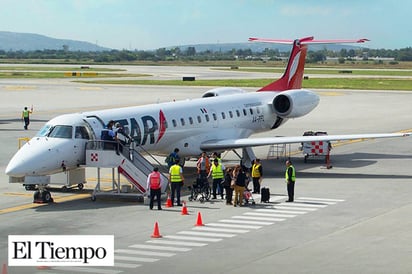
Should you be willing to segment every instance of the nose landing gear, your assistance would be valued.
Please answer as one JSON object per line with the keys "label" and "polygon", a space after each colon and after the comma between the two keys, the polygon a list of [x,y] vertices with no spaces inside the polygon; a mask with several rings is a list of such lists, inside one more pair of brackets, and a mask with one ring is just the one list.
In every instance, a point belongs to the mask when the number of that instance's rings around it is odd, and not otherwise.
{"label": "nose landing gear", "polygon": [[44,185],[38,185],[38,190],[35,191],[33,198],[33,202],[36,203],[52,203],[53,201],[51,194]]}

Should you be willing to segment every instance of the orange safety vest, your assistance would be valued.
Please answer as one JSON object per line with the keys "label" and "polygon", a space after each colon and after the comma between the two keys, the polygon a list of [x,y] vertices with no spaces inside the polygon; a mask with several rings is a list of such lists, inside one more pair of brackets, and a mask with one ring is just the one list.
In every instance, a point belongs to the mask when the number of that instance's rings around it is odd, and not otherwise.
{"label": "orange safety vest", "polygon": [[153,189],[159,189],[161,188],[160,179],[160,173],[158,172],[152,172],[150,175],[150,188]]}

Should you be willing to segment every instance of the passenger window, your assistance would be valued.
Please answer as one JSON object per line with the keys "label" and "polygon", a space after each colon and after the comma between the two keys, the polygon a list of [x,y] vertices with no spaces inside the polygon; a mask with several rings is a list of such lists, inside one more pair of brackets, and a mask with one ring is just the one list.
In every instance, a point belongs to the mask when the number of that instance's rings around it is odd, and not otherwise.
{"label": "passenger window", "polygon": [[253,109],[252,108],[248,109],[250,110],[250,114],[253,115]]}
{"label": "passenger window", "polygon": [[229,114],[230,118],[233,118],[233,112],[231,111],[229,111]]}
{"label": "passenger window", "polygon": [[177,123],[175,119],[172,120],[173,127],[177,127]]}
{"label": "passenger window", "polygon": [[190,125],[193,125],[193,118],[191,117],[189,117],[189,121]]}
{"label": "passenger window", "polygon": [[197,119],[198,123],[201,123],[201,116],[197,116]]}
{"label": "passenger window", "polygon": [[240,117],[240,111],[238,110],[236,110],[237,117]]}
{"label": "passenger window", "polygon": [[209,115],[207,113],[205,116],[206,122],[209,122]]}
{"label": "passenger window", "polygon": [[217,116],[214,112],[212,115],[214,120],[216,121],[217,120]]}
{"label": "passenger window", "polygon": [[181,118],[180,121],[181,121],[181,125],[184,126],[185,126],[185,122],[184,118]]}
{"label": "passenger window", "polygon": [[245,117],[247,114],[247,113],[246,109],[243,109],[243,113]]}
{"label": "passenger window", "polygon": [[227,118],[226,117],[224,112],[221,113],[222,119],[223,119]]}

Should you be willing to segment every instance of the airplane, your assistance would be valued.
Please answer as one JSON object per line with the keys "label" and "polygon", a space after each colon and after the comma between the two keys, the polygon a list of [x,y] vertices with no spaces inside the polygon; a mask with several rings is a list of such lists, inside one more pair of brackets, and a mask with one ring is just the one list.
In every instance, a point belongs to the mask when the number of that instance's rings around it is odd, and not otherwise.
{"label": "airplane", "polygon": [[[313,91],[301,88],[308,45],[329,43],[364,43],[369,39],[341,40],[315,40],[313,36],[299,39],[287,40],[256,38],[249,38],[253,42],[279,43],[292,45],[289,61],[282,77],[254,92],[247,92],[240,88],[226,87],[214,88],[205,92],[201,98],[189,100],[158,103],[147,105],[68,114],[56,117],[47,122],[33,138],[17,151],[8,164],[5,173],[11,177],[10,182],[17,182],[29,184],[47,185],[48,181],[42,181],[44,177],[52,174],[79,170],[90,164],[97,153],[86,153],[88,144],[99,141],[101,132],[109,121],[113,120],[120,123],[133,140],[138,151],[144,151],[155,155],[166,156],[177,147],[181,157],[197,156],[203,151],[209,152],[242,149],[242,160],[247,166],[255,157],[252,147],[266,145],[324,141],[348,140],[368,138],[386,138],[410,136],[412,133],[386,133],[339,135],[272,137],[257,138],[250,136],[256,133],[272,131],[285,124],[289,119],[301,117],[311,112],[319,103],[319,96]],[[48,190],[38,190],[47,196],[46,201],[50,201]],[[146,191],[142,184],[136,184],[142,193]],[[162,185],[162,191],[166,191],[166,186]],[[129,160],[123,157],[121,163]],[[126,173],[127,177],[134,177]]]}

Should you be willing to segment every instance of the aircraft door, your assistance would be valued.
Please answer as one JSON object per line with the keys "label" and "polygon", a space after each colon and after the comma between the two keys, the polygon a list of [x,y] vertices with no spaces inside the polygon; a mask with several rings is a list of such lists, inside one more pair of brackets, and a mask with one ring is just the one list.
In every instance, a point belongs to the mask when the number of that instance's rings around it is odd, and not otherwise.
{"label": "aircraft door", "polygon": [[83,118],[89,128],[93,133],[91,140],[98,140],[100,139],[102,128],[103,130],[105,126],[104,123],[99,117],[95,116],[89,116],[85,118]]}

